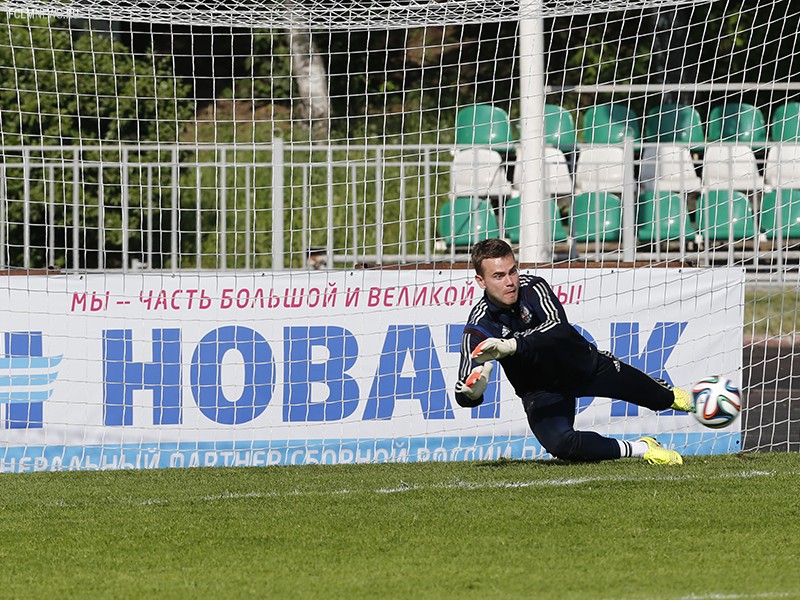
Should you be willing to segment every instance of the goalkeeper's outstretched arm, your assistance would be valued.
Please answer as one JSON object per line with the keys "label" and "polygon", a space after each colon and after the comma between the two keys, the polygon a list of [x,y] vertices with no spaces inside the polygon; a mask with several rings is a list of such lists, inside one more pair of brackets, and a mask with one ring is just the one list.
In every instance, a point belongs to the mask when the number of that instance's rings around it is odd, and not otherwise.
{"label": "goalkeeper's outstretched arm", "polygon": [[484,335],[467,327],[464,331],[462,338],[458,381],[455,387],[455,397],[458,404],[463,407],[472,407],[480,405],[483,401],[483,395],[488,383],[493,367],[493,362],[478,363],[472,356],[473,350],[485,339]]}

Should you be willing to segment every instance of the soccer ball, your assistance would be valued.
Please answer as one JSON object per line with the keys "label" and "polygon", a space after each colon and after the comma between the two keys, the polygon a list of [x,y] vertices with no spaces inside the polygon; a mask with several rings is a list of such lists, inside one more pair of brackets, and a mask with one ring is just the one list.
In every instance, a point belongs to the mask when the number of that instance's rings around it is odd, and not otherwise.
{"label": "soccer ball", "polygon": [[704,426],[716,429],[726,427],[735,421],[741,409],[741,395],[737,386],[728,378],[718,375],[707,377],[696,383],[692,389],[692,394],[695,405],[693,416]]}

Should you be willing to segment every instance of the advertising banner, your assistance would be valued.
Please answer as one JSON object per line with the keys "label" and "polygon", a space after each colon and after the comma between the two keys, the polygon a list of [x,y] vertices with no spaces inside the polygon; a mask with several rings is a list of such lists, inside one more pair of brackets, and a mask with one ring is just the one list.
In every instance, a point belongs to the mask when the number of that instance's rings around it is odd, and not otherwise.
{"label": "advertising banner", "polygon": [[[245,273],[126,273],[4,277],[0,294],[0,471],[13,471],[228,466],[548,457],[530,432],[520,402],[499,369],[495,369],[483,405],[470,409],[458,407],[454,398],[461,334],[470,309],[483,295],[469,270],[361,270]],[[709,374],[723,374],[740,385],[744,280],[742,269],[551,269],[533,272],[547,278],[575,327],[601,348],[655,376],[684,387]],[[690,415],[655,412],[609,398],[579,398],[575,427],[632,439],[648,433],[685,454],[736,452],[742,440],[738,422],[723,430],[704,429]]]}

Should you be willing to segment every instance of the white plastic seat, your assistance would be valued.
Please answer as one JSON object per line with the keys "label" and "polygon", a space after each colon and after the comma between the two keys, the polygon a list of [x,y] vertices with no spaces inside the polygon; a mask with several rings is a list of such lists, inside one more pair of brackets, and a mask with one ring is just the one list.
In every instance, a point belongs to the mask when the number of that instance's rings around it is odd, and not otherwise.
{"label": "white plastic seat", "polygon": [[[568,195],[573,193],[573,185],[572,178],[566,158],[563,152],[557,148],[546,146],[544,155],[545,169],[544,181],[545,193],[552,196]],[[523,173],[522,163],[518,154],[513,176],[515,189],[516,187],[519,192],[525,180]]]}
{"label": "white plastic seat", "polygon": [[658,146],[645,148],[642,150],[639,180],[643,190],[648,191],[689,192],[699,190],[702,184],[700,177],[696,174],[691,153],[688,147],[675,144],[659,144]]}
{"label": "white plastic seat", "polygon": [[557,148],[547,146],[545,149],[545,188],[547,193],[551,195],[568,195],[573,193],[573,185],[572,178],[566,158],[563,152]]}
{"label": "white plastic seat", "polygon": [[749,146],[740,144],[731,145],[717,144],[711,144],[706,146],[703,164],[703,186],[708,189],[721,189],[751,192],[763,189],[764,180],[759,173],[757,163],[754,152]]}
{"label": "white plastic seat", "polygon": [[451,197],[477,197],[504,196],[511,195],[513,191],[511,186],[507,180],[502,158],[498,152],[485,148],[476,147],[461,149],[454,154],[451,170]]}
{"label": "white plastic seat", "polygon": [[603,145],[605,146],[592,146],[581,149],[577,162],[575,176],[576,192],[602,192],[621,193],[624,188],[624,150],[622,146]]}
{"label": "white plastic seat", "polygon": [[765,183],[772,187],[790,189],[800,189],[800,145],[783,143],[770,148],[767,155],[765,171]]}

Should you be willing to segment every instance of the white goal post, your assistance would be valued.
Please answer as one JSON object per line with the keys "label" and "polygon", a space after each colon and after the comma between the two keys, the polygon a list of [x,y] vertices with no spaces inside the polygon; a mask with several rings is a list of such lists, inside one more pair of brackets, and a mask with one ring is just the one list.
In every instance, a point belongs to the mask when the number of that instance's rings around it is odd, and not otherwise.
{"label": "white goal post", "polygon": [[578,399],[578,426],[629,439],[648,433],[686,454],[800,449],[800,407],[794,399],[800,242],[800,40],[800,13],[776,0],[752,3],[595,0],[282,2],[242,3],[0,0],[0,471],[444,460],[545,457],[509,385],[496,369],[485,406],[464,410],[454,403],[459,333],[480,292],[469,268],[469,250],[481,238],[509,239],[525,270],[545,277],[586,338],[652,374],[684,387],[710,374],[727,375],[743,388],[744,411],[733,427],[705,430],[689,416],[636,410],[608,397]]}

